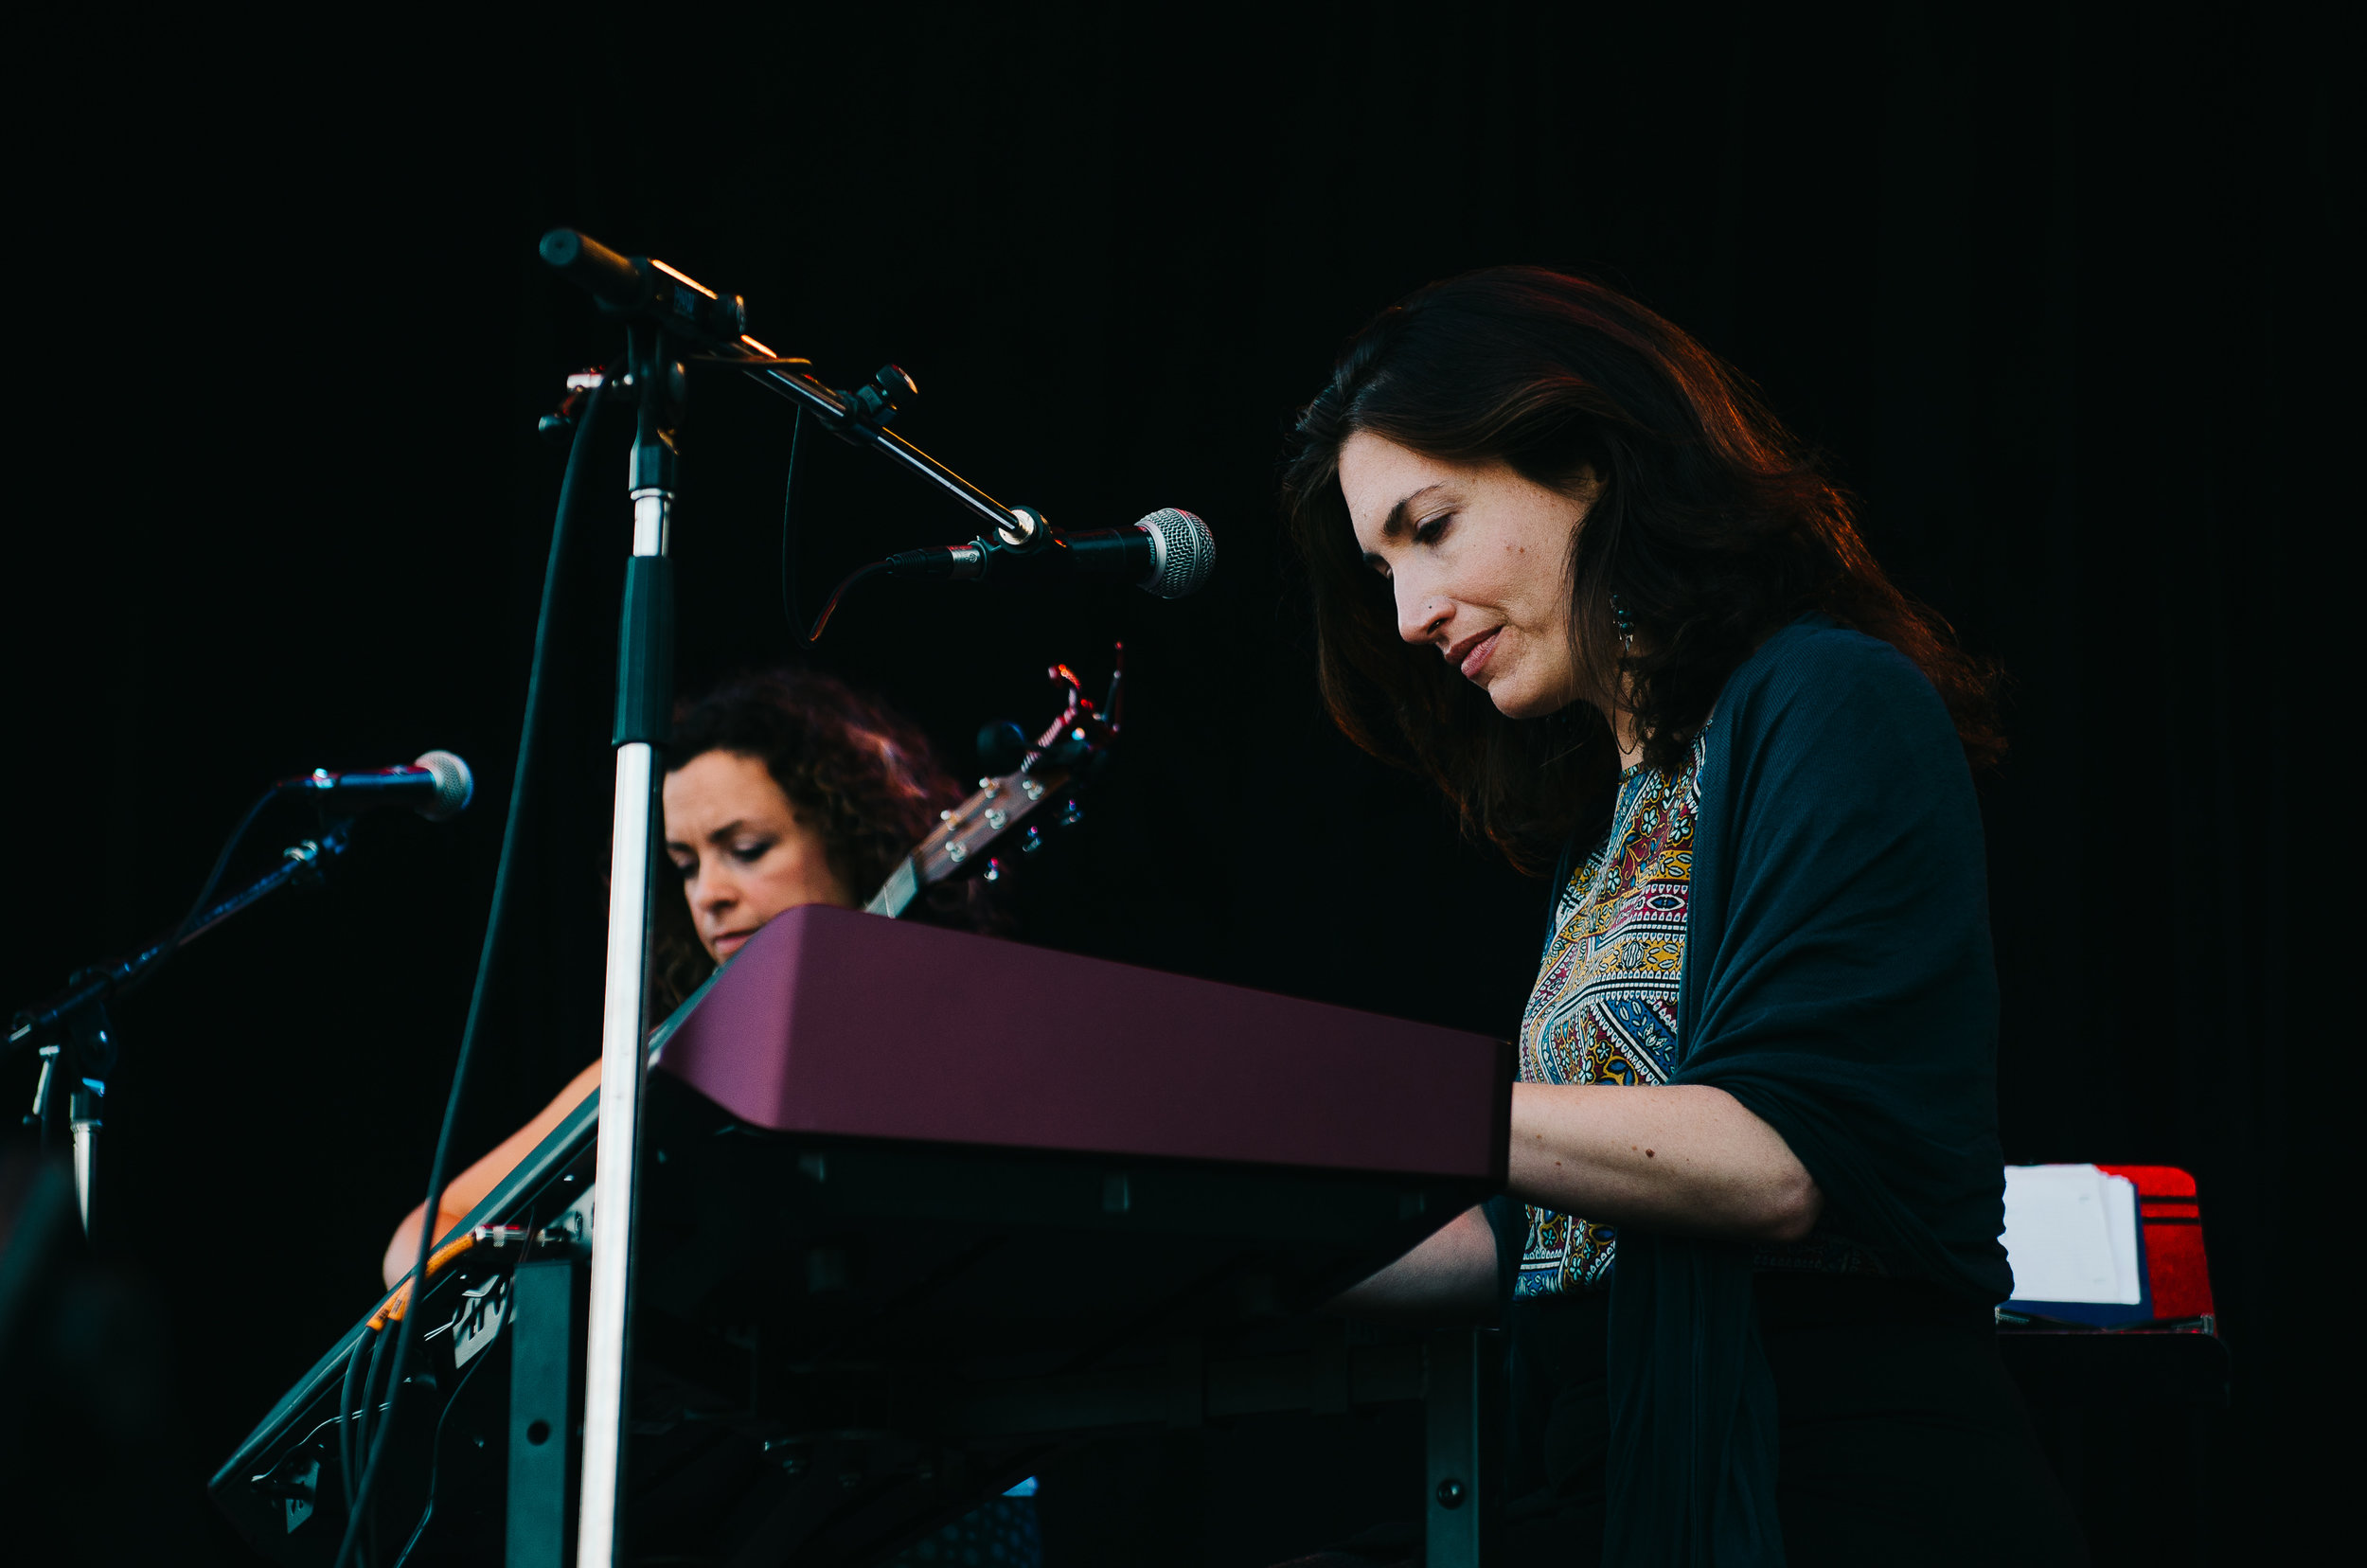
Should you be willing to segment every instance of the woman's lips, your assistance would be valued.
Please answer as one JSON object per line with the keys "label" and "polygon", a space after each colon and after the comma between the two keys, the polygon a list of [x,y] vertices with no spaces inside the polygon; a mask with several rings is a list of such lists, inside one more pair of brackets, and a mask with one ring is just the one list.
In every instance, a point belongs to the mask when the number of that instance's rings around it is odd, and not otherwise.
{"label": "woman's lips", "polygon": [[1459,662],[1460,672],[1468,679],[1475,680],[1486,664],[1501,633],[1501,628],[1486,634],[1464,652]]}
{"label": "woman's lips", "polygon": [[753,935],[754,932],[734,932],[719,935],[714,943],[719,958],[728,958]]}

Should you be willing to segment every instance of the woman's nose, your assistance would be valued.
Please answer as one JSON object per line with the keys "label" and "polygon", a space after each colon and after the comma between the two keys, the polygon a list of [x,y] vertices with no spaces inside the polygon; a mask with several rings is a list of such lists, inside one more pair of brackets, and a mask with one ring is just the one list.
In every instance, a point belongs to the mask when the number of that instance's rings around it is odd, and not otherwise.
{"label": "woman's nose", "polygon": [[1453,605],[1450,599],[1437,594],[1419,594],[1410,585],[1400,593],[1397,609],[1400,636],[1405,641],[1417,644],[1436,640],[1442,628],[1452,616]]}
{"label": "woman's nose", "polygon": [[729,907],[735,900],[736,891],[727,878],[703,870],[692,885],[690,900],[694,912],[714,913]]}

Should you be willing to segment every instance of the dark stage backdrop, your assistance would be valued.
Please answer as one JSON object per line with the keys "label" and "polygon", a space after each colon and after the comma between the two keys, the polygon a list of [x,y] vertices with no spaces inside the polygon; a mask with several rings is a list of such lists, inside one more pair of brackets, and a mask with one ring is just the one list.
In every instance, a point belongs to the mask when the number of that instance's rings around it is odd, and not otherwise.
{"label": "dark stage backdrop", "polygon": [[[0,959],[10,1002],[172,920],[251,793],[271,777],[456,748],[479,769],[479,807],[456,826],[373,820],[332,886],[208,937],[119,1019],[127,1052],[109,1116],[113,1279],[151,1304],[171,1381],[134,1420],[179,1500],[369,1299],[392,1221],[418,1198],[486,914],[560,457],[533,433],[566,372],[609,357],[620,337],[534,259],[538,233],[564,223],[748,296],[754,333],[846,385],[897,360],[924,394],[899,429],[998,495],[1089,528],[1177,504],[1209,518],[1222,544],[1214,586],[1192,601],[877,586],[857,592],[813,661],[904,706],[965,773],[982,719],[1041,720],[1056,658],[1098,678],[1122,637],[1134,685],[1122,760],[1077,830],[1007,885],[1026,940],[1504,1034],[1516,1025],[1541,889],[1462,841],[1442,807],[1331,734],[1314,698],[1308,625],[1276,534],[1273,485],[1292,414],[1365,316],[1425,279],[1510,259],[1581,268],[1637,293],[1746,369],[1859,492],[1880,558],[2009,672],[2013,759],[1985,787],[2004,1021],[2002,1096],[2009,1158],[2176,1162],[2199,1176],[2237,1403],[2209,1446],[2225,1532],[2285,1530],[2312,1486],[2322,1370],[2353,1332],[2327,1301],[2341,1039],[2331,989],[2346,713],[2328,670],[2349,634],[2332,559],[2358,505],[2333,479],[2354,319],[2332,276],[2356,223],[2331,42],[2295,8],[1885,7],[1277,6],[1217,14],[967,7],[775,8],[725,26],[645,11],[628,27],[545,10],[531,37],[388,14],[332,46],[204,28],[44,42],[27,63],[71,83],[100,45],[134,62],[20,139],[45,175],[19,255],[67,269],[20,280],[20,312],[56,332],[16,428],[65,483],[9,532],[10,939]],[[563,597],[554,788],[529,812],[524,959],[500,997],[465,1140],[473,1153],[595,1055],[609,783],[605,714],[628,517],[618,447]],[[779,604],[785,407],[721,378],[696,385],[678,534],[684,686],[797,658]],[[810,440],[796,542],[807,598],[860,559],[970,531],[917,485],[850,449]],[[2134,1450],[2119,1437],[2087,1454],[2082,1486],[2122,1500],[2183,1464],[2182,1438]],[[253,864],[301,830],[293,813],[267,822]]]}

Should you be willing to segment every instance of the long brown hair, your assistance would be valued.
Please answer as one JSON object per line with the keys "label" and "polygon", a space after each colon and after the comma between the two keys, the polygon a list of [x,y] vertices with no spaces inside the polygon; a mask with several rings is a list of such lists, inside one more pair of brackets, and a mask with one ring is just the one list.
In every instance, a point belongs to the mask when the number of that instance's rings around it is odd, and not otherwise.
{"label": "long brown hair", "polygon": [[[1314,605],[1321,688],[1331,717],[1360,747],[1433,778],[1465,821],[1523,867],[1539,866],[1615,778],[1615,752],[1600,708],[1623,689],[1650,767],[1678,767],[1729,675],[1767,635],[1812,610],[1891,644],[1920,668],[1947,704],[1970,761],[1984,765],[2002,754],[1987,669],[1959,650],[1944,621],[1895,588],[1863,545],[1847,494],[1826,478],[1737,374],[1672,323],[1604,285],[1539,267],[1498,267],[1434,283],[1383,312],[1350,341],[1330,383],[1302,412],[1283,490],[1287,525],[1307,569]],[[1503,462],[1526,479],[1569,494],[1596,491],[1568,557],[1573,659],[1585,698],[1548,720],[1520,723],[1503,717],[1479,688],[1398,634],[1388,585],[1362,561],[1337,477],[1340,448],[1360,431],[1451,463]],[[1633,633],[1630,652],[1617,622],[1623,610]]]}

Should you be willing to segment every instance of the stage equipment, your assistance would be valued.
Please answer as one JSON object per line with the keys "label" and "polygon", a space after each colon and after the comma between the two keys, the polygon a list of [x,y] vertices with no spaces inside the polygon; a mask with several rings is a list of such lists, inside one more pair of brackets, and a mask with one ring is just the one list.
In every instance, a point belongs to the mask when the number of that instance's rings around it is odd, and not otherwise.
{"label": "stage equipment", "polygon": [[327,811],[340,808],[350,811],[381,807],[408,806],[429,821],[443,822],[466,810],[473,798],[473,775],[464,760],[451,752],[432,749],[408,765],[362,772],[331,773],[320,769],[280,786],[284,792],[312,795]]}
{"label": "stage equipment", "polygon": [[[843,438],[879,453],[985,521],[981,539],[1016,551],[1046,548],[1049,532],[1037,511],[1004,506],[886,428],[917,389],[901,368],[886,365],[865,386],[836,392],[808,375],[809,361],[780,355],[747,333],[744,300],[708,287],[658,258],[622,256],[573,230],[558,229],[541,241],[543,258],[628,325],[628,349],[621,385],[637,409],[629,483],[634,516],[632,552],[626,578],[613,744],[617,753],[597,1141],[610,1162],[592,1236],[577,1559],[582,1568],[609,1568],[615,1562],[622,1494],[618,1483],[627,1434],[627,1382],[649,960],[661,749],[667,739],[674,628],[669,548],[683,408],[692,364],[740,369]],[[400,1355],[411,1338],[400,1332],[390,1395],[400,1394]],[[831,605],[856,579],[881,569],[876,562],[841,585]]]}
{"label": "stage equipment", "polygon": [[[225,843],[188,914],[175,926],[131,954],[76,970],[65,989],[11,1015],[7,1049],[32,1048],[41,1060],[32,1103],[23,1124],[35,1129],[45,1150],[55,1140],[62,1086],[80,1219],[86,1235],[93,1233],[103,1102],[120,1056],[120,1040],[110,1012],[113,1002],[154,978],[182,947],[283,887],[318,887],[326,867],[346,851],[354,812],[373,806],[407,804],[434,822],[446,820],[466,807],[473,791],[470,770],[459,757],[441,750],[425,753],[414,765],[370,772],[333,774],[321,770],[276,785],[254,801]],[[318,832],[286,847],[276,866],[218,902],[215,895],[231,858],[264,810],[276,799],[305,794],[320,809]]]}
{"label": "stage equipment", "polygon": [[2017,1383],[2059,1475],[2078,1501],[2081,1470],[2091,1457],[2131,1441],[2144,1445],[2145,1511],[2179,1524],[2192,1541],[2211,1540],[2215,1515],[2225,1506],[2227,1485],[2213,1459],[2212,1427],[2230,1402],[2233,1357],[2220,1337],[2206,1257],[2199,1192],[2194,1176],[2174,1167],[2101,1165],[2101,1174],[2127,1181],[2136,1190],[2135,1239],[2142,1280],[2141,1305],[2109,1316],[2109,1325],[2063,1317],[2066,1308],[2009,1301],[1997,1309],[2000,1357]]}
{"label": "stage equipment", "polygon": [[2033,1405],[2047,1408],[2088,1405],[2222,1408],[2228,1400],[2232,1357],[2217,1329],[2195,1177],[2177,1167],[2104,1165],[2094,1168],[2135,1188],[2134,1242],[2142,1292],[2137,1304],[2116,1309],[2010,1300],[1997,1308],[2001,1351]]}
{"label": "stage equipment", "polygon": [[[631,1451],[624,1477],[635,1546],[721,1562],[870,1563],[1030,1474],[1086,1435],[1182,1428],[1253,1415],[1427,1402],[1429,1460],[1422,1506],[1432,1565],[1475,1565],[1498,1501],[1488,1332],[1399,1333],[1309,1312],[1503,1186],[1514,1060],[1509,1045],[1475,1035],[821,905],[779,916],[661,1027],[650,1047]],[[388,1444],[383,1492],[387,1548],[415,1541],[420,1559],[561,1568],[576,1426],[585,1278],[620,1163],[594,1164],[599,1111],[587,1103],[469,1216],[415,1297],[407,1287],[371,1315],[416,1314],[425,1358]],[[328,1562],[341,1527],[341,1428],[378,1399],[347,1398],[344,1376],[373,1333],[365,1320],[290,1390],[212,1479],[211,1493],[253,1546],[284,1564]]]}
{"label": "stage equipment", "polygon": [[1019,545],[985,536],[966,545],[927,547],[891,555],[884,563],[892,576],[995,582],[1117,580],[1132,583],[1160,597],[1176,598],[1194,593],[1205,583],[1214,567],[1214,537],[1201,518],[1177,508],[1162,508],[1126,528],[1065,534],[1040,526]]}

